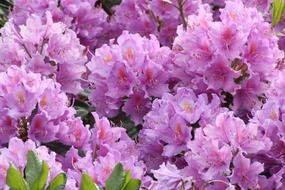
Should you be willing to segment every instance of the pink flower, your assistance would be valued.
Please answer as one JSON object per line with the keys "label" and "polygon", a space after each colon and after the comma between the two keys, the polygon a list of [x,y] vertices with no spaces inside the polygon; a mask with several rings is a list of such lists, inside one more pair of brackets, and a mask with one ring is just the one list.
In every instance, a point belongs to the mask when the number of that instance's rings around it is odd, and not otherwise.
{"label": "pink flower", "polygon": [[41,18],[35,15],[31,15],[26,21],[26,25],[20,25],[20,31],[21,37],[22,37],[24,42],[30,43],[34,45],[39,45],[43,43],[44,37],[46,30],[46,28],[42,26]]}
{"label": "pink flower", "polygon": [[233,70],[227,66],[231,63],[229,63],[223,58],[219,56],[213,62],[208,68],[205,72],[205,82],[208,84],[209,88],[216,90],[220,89],[224,89],[226,91],[230,92],[234,92],[238,87],[239,86],[235,83],[235,79],[239,77],[239,73]]}
{"label": "pink flower", "polygon": [[128,116],[129,114],[131,118],[135,123],[137,125],[140,123],[142,123],[142,119],[145,114],[150,110],[151,104],[150,100],[146,98],[144,92],[139,91],[141,92],[136,92],[132,95],[130,97],[124,105],[122,109]]}
{"label": "pink flower", "polygon": [[77,148],[81,148],[86,145],[89,140],[90,136],[90,132],[88,128],[88,126],[84,126],[82,120],[78,118],[74,118],[70,117],[72,118],[67,118],[66,120],[59,124],[59,132],[57,135],[61,142],[65,143],[63,144],[71,145]]}
{"label": "pink flower", "polygon": [[[230,147],[226,145],[225,146],[219,145],[219,141],[217,140],[208,140],[207,138],[203,137],[198,137],[201,135],[198,135],[195,140],[196,141],[189,141],[188,144],[189,149],[190,148],[191,152],[189,152],[189,155],[195,160],[199,163],[199,172],[204,172],[203,176],[205,180],[213,179],[214,178],[221,175],[223,173],[227,173],[229,172],[229,168],[232,156],[232,151]],[[197,131],[196,134],[197,135]]]}
{"label": "pink flower", "polygon": [[239,56],[242,49],[245,44],[247,39],[247,35],[237,29],[235,25],[225,25],[221,23],[213,23],[209,34],[212,41],[214,45],[218,48],[219,54],[223,55],[227,58],[233,59]]}
{"label": "pink flower", "polygon": [[38,114],[33,117],[31,124],[29,128],[29,138],[35,141],[46,142],[50,142],[56,139],[56,137],[55,137],[58,132],[59,128],[60,127],[56,125],[52,122],[49,122],[48,118],[43,114]]}
{"label": "pink flower", "polygon": [[234,166],[234,170],[233,177],[231,177],[231,182],[239,184],[241,187],[246,189],[249,188],[255,189],[258,188],[258,176],[263,170],[263,165],[259,163],[255,162],[251,163],[251,161],[243,156],[240,152],[234,159],[234,163],[233,161]]}
{"label": "pink flower", "polygon": [[152,189],[158,190],[166,187],[170,189],[178,189],[182,187],[183,184],[184,186],[184,188],[187,183],[191,183],[191,177],[185,178],[181,172],[176,166],[172,164],[167,162],[160,165],[160,168],[157,170],[152,170],[152,172],[157,181],[154,182],[154,188]]}

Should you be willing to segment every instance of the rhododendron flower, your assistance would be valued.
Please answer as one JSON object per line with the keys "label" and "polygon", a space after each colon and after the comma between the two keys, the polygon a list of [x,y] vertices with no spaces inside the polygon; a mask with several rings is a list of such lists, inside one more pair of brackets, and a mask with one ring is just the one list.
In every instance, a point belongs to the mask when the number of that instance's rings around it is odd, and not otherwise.
{"label": "rhododendron flower", "polygon": [[[285,91],[284,30],[285,22],[284,18],[275,26],[276,6],[269,0],[132,0],[113,1],[91,0],[14,0],[12,9],[6,21],[0,18],[0,72],[0,189],[12,188],[6,178],[10,163],[27,179],[26,168],[28,151],[33,151],[39,159],[47,163],[49,170],[46,187],[57,174],[64,172],[66,176],[65,190],[81,189],[86,181],[82,177],[90,176],[89,186],[93,181],[99,189],[109,189],[109,178],[115,168],[123,166],[123,173],[116,176],[126,175],[124,183],[131,179],[136,179],[132,185],[139,185],[138,189],[160,190],[205,189],[209,190],[260,189],[284,190],[285,181]],[[112,179],[112,185],[117,185],[122,179]],[[129,185],[122,187],[128,189]]]}
{"label": "rhododendron flower", "polygon": [[[225,7],[220,9],[221,14],[217,19],[213,18],[211,11],[207,5],[200,6],[198,16],[194,15],[189,16],[187,22],[187,28],[179,26],[177,30],[178,36],[175,38],[173,47],[174,55],[173,61],[174,63],[174,77],[180,80],[181,85],[197,86],[195,90],[197,93],[206,92],[213,90],[218,94],[225,92],[230,93],[234,97],[233,106],[236,114],[242,115],[240,112],[250,113],[252,109],[258,109],[261,105],[259,97],[268,91],[267,85],[270,78],[274,74],[276,66],[284,56],[284,52],[280,51],[278,44],[278,38],[273,34],[269,23],[267,23],[260,12],[253,8],[249,8],[244,5],[241,0],[225,1]],[[248,83],[256,83],[255,90],[249,92],[245,89]],[[259,80],[259,82],[252,82]]]}
{"label": "rhododendron flower", "polygon": [[263,165],[259,163],[253,162],[255,163],[250,163],[250,160],[246,158],[240,153],[234,158],[234,162],[233,162],[235,169],[233,175],[233,177],[231,177],[231,182],[239,184],[242,188],[251,188],[253,189],[258,188],[258,180],[257,175],[261,173],[263,170]]}
{"label": "rhododendron flower", "polygon": [[[15,53],[22,57],[14,57],[16,58],[8,61],[5,57],[1,57],[0,62],[5,67],[1,70],[8,68],[9,64],[23,65],[28,70],[40,73],[47,76],[54,76],[58,82],[62,84],[62,87],[65,92],[76,94],[81,90],[81,80],[85,71],[86,71],[84,64],[88,60],[83,50],[85,49],[80,43],[75,32],[69,29],[62,23],[53,21],[52,16],[50,12],[46,12],[45,22],[39,16],[34,14],[28,17],[24,25],[20,25],[18,30],[12,19],[1,29],[1,49],[0,54],[8,55]],[[11,43],[15,44],[14,46],[6,45],[6,43]]]}
{"label": "rhododendron flower", "polygon": [[[209,100],[205,94],[200,95],[197,97],[192,90],[184,88],[179,88],[176,95],[166,94],[160,99],[155,100],[153,104],[152,109],[144,118],[144,126],[139,135],[139,145],[141,148],[141,155],[150,166],[152,161],[147,159],[147,156],[155,153],[148,149],[153,146],[157,152],[156,159],[162,161],[166,158],[169,159],[183,152],[188,150],[187,143],[193,138],[192,131],[195,125],[200,125],[199,121],[205,121],[214,122],[210,119],[214,117],[219,113],[226,110],[219,108],[219,104],[216,104],[217,109],[215,111],[212,115],[203,114],[209,108],[210,104],[215,104]],[[220,101],[217,99],[213,98],[212,101]],[[200,127],[205,127],[202,122]]]}
{"label": "rhododendron flower", "polygon": [[[157,40],[153,35],[149,39],[136,34],[131,34],[126,31],[117,39],[117,44],[112,43],[108,46],[97,49],[94,56],[87,66],[91,72],[89,79],[95,87],[95,89],[91,94],[91,101],[97,109],[97,112],[101,115],[105,115],[111,117],[115,116],[122,105],[124,111],[129,115],[137,125],[142,122],[142,118],[149,109],[149,103],[152,97],[160,97],[165,92],[169,90],[168,86],[169,72],[168,64],[170,63],[170,49],[166,47],[160,47]],[[136,110],[130,109],[130,104],[135,104],[134,108],[138,109]]]}
{"label": "rhododendron flower", "polygon": [[153,173],[155,178],[158,180],[158,183],[154,182],[152,189],[156,189],[158,190],[162,188],[167,187],[170,189],[178,189],[182,187],[184,184],[184,189],[187,183],[187,187],[191,182],[191,178],[186,179],[183,175],[180,170],[178,170],[176,166],[169,163],[163,163],[158,170],[152,170]]}
{"label": "rhododendron flower", "polygon": [[59,140],[64,143],[69,145],[73,145],[77,147],[83,147],[90,135],[89,129],[85,127],[80,119],[75,117],[75,110],[68,106],[69,102],[66,94],[61,91],[61,85],[50,79],[46,78],[38,74],[31,72],[27,72],[24,67],[10,66],[6,72],[1,72],[0,91],[0,95],[1,113],[3,113],[1,117],[1,131],[6,133],[7,136],[1,140],[1,144],[7,143],[10,137],[18,135],[27,135],[22,138],[26,138],[28,137],[37,142],[50,142],[55,140]]}

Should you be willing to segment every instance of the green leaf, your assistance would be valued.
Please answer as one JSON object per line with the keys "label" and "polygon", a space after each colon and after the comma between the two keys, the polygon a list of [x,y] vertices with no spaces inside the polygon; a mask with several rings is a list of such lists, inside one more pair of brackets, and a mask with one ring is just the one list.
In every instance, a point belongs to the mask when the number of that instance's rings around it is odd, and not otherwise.
{"label": "green leaf", "polygon": [[125,188],[122,190],[139,190],[140,189],[141,181],[137,179],[131,179],[127,184]]}
{"label": "green leaf", "polygon": [[49,170],[48,166],[44,160],[42,163],[41,173],[39,177],[34,183],[31,188],[31,190],[43,190],[45,186],[48,176]]}
{"label": "green leaf", "polygon": [[283,0],[275,0],[273,1],[272,12],[272,25],[273,27],[277,25],[280,21],[285,10],[285,2],[284,4]]}
{"label": "green leaf", "polygon": [[99,190],[99,189],[94,183],[92,179],[88,174],[84,173],[83,174],[81,180],[80,190]]}
{"label": "green leaf", "polygon": [[103,10],[109,15],[111,15],[115,12],[112,9],[112,7],[117,5],[121,4],[122,0],[97,0],[95,5],[98,6],[98,5],[102,6]]}
{"label": "green leaf", "polygon": [[109,178],[107,179],[106,184],[106,190],[121,190],[123,187],[125,182],[126,176],[126,175],[123,169],[123,165],[120,163],[115,166],[115,167]]}
{"label": "green leaf", "polygon": [[7,173],[6,182],[9,187],[13,190],[27,190],[27,185],[24,179],[19,171],[18,171],[11,163]]}
{"label": "green leaf", "polygon": [[56,152],[56,153],[61,155],[65,155],[67,151],[72,147],[67,145],[60,143],[62,142],[56,141],[52,141],[54,142],[45,143],[42,145],[46,146],[52,151]]}
{"label": "green leaf", "polygon": [[66,184],[67,178],[65,173],[60,173],[62,174],[58,174],[50,183],[47,189],[48,190],[63,190]]}
{"label": "green leaf", "polygon": [[119,5],[120,4],[122,0],[102,0],[102,4],[108,7],[109,8],[114,7],[112,6]]}
{"label": "green leaf", "polygon": [[132,179],[130,170],[129,169],[125,175],[125,180],[124,185],[122,189],[123,189],[127,186],[128,182]]}
{"label": "green leaf", "polygon": [[37,180],[41,175],[42,168],[42,164],[39,160],[36,155],[33,151],[29,151],[28,153],[28,157],[27,164],[25,169],[25,173],[26,179],[30,187],[31,186],[37,181]]}

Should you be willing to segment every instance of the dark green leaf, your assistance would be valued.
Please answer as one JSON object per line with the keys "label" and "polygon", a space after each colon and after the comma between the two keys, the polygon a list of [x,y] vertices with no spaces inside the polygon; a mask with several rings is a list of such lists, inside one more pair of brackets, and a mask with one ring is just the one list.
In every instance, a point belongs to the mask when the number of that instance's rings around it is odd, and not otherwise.
{"label": "dark green leaf", "polygon": [[80,116],[82,120],[84,123],[85,124],[90,124],[91,126],[91,128],[94,124],[94,119],[92,114],[90,114],[96,110],[93,106],[88,104],[82,100],[77,100],[79,99],[75,100],[74,105],[75,110],[76,108],[76,116]]}
{"label": "dark green leaf", "polygon": [[12,11],[13,4],[12,0],[0,0],[0,27],[5,26],[3,25],[7,22],[8,18],[8,16],[11,9]]}
{"label": "dark green leaf", "polygon": [[123,112],[121,112],[115,117],[110,120],[117,126],[119,126],[125,128],[129,137],[132,137],[130,138],[135,139],[137,136],[141,128],[141,126],[140,125],[136,126],[134,122]]}
{"label": "dark green leaf", "polygon": [[62,173],[58,175],[50,182],[50,183],[47,189],[48,190],[63,190],[65,186],[67,178],[66,179],[66,174]]}
{"label": "dark green leaf", "polygon": [[99,189],[94,183],[92,179],[88,174],[84,173],[83,174],[81,180],[80,190],[99,190]]}
{"label": "dark green leaf", "polygon": [[7,173],[6,182],[9,187],[13,190],[27,190],[27,185],[24,179],[19,171],[18,171],[11,163]]}
{"label": "dark green leaf", "polygon": [[141,181],[137,179],[131,179],[123,190],[139,190],[140,189]]}
{"label": "dark green leaf", "polygon": [[28,153],[28,157],[27,164],[25,169],[25,173],[26,179],[29,185],[32,186],[37,180],[41,175],[42,168],[42,164],[39,160],[36,155],[33,151],[29,151]]}
{"label": "dark green leaf", "polygon": [[285,10],[285,2],[284,4],[283,0],[275,0],[273,1],[272,12],[272,25],[273,27],[277,25],[280,21]]}
{"label": "dark green leaf", "polygon": [[107,180],[106,185],[106,190],[121,190],[123,188],[125,181],[126,174],[125,173],[123,169],[123,165],[120,163],[116,165],[113,171],[110,176]]}
{"label": "dark green leaf", "polygon": [[102,0],[102,3],[107,6],[111,8],[112,6],[119,5],[120,4],[122,0]]}
{"label": "dark green leaf", "polygon": [[108,15],[112,15],[113,13],[112,7],[117,5],[121,4],[121,1],[123,0],[98,0],[96,3],[96,5],[100,5]]}
{"label": "dark green leaf", "polygon": [[67,151],[71,148],[71,146],[65,145],[58,141],[52,141],[54,142],[44,143],[43,145],[48,147],[51,150],[57,153],[57,154],[64,155],[65,155]]}

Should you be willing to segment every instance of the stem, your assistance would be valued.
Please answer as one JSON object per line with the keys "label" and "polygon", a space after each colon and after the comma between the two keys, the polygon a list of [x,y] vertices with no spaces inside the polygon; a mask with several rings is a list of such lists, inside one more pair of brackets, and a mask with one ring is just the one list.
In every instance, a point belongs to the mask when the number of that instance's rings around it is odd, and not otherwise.
{"label": "stem", "polygon": [[30,58],[32,58],[32,55],[31,54],[24,43],[22,45],[24,49]]}
{"label": "stem", "polygon": [[183,26],[186,30],[187,24],[185,17],[184,10],[183,11],[183,6],[185,2],[182,1],[184,0],[178,0],[178,8],[180,15],[182,19]]}
{"label": "stem", "polygon": [[185,190],[185,184],[183,180],[181,180],[181,184],[182,182],[180,189],[181,190]]}
{"label": "stem", "polygon": [[27,118],[24,117],[20,119],[19,122],[19,128],[18,132],[19,134],[19,138],[23,140],[24,141],[26,141],[28,138],[28,122]]}

